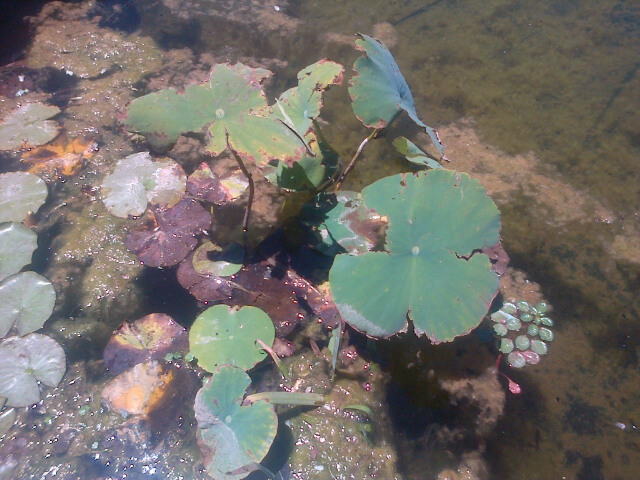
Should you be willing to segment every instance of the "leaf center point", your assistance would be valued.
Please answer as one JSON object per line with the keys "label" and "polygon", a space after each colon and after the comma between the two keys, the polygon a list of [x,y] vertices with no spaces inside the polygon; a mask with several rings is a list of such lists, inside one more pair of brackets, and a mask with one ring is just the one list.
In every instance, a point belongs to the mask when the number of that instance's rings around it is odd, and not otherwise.
{"label": "leaf center point", "polygon": [[418,246],[413,246],[411,250],[411,252],[414,256],[418,256],[420,252],[420,250]]}

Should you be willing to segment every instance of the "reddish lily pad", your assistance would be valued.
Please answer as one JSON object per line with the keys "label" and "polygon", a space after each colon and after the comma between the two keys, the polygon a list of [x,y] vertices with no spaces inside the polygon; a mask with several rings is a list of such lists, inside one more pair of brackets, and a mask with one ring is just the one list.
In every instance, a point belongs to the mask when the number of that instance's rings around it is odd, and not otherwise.
{"label": "reddish lily pad", "polygon": [[116,375],[139,363],[161,359],[168,353],[188,351],[188,337],[185,329],[166,314],[154,313],[145,316],[131,323],[125,322],[115,332],[107,344],[103,353],[105,364],[112,374]]}
{"label": "reddish lily pad", "polygon": [[250,305],[258,307],[266,312],[274,323],[277,337],[287,336],[299,322],[310,314],[316,314],[327,326],[335,326],[339,320],[337,311],[330,300],[324,297],[314,286],[291,270],[283,267],[274,266],[272,262],[265,261],[244,266],[237,274],[226,277],[197,273],[193,265],[193,253],[178,266],[177,278],[180,284],[199,300],[206,302],[218,302],[233,306]]}
{"label": "reddish lily pad", "polygon": [[205,161],[187,178],[187,191],[196,198],[211,203],[222,205],[230,202],[240,197],[248,187],[248,180],[240,170],[236,170],[228,173],[222,176],[216,176]]}
{"label": "reddish lily pad", "polygon": [[183,199],[174,207],[167,209],[158,208],[152,209],[154,220],[151,225],[145,224],[141,229],[131,232],[127,237],[125,242],[128,249],[137,254],[142,263],[149,266],[156,267],[172,266],[182,261],[197,244],[196,235],[210,227],[212,215],[195,200],[191,199]]}

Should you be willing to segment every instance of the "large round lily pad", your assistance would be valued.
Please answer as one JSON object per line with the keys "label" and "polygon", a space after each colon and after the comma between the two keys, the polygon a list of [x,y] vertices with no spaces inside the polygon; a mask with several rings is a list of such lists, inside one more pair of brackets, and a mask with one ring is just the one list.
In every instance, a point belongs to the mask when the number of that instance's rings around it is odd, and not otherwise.
{"label": "large round lily pad", "polygon": [[20,223],[11,223],[0,224],[0,280],[20,271],[23,267],[31,262],[32,255],[37,247],[37,237],[36,233],[26,226]]}
{"label": "large round lily pad", "polygon": [[60,113],[60,109],[54,106],[41,103],[30,103],[19,108],[5,119],[0,125],[0,150],[12,150],[24,148],[30,148],[45,144],[57,136],[60,127],[57,122],[48,119]]}
{"label": "large round lily pad", "polygon": [[53,311],[56,297],[55,291],[51,283],[44,277],[33,272],[22,272],[7,278],[0,283],[0,337],[4,337],[15,323],[18,334],[23,335],[37,330],[42,327]]}
{"label": "large round lily pad", "polygon": [[259,308],[250,306],[240,308],[217,305],[207,309],[198,316],[191,328],[189,336],[190,350],[196,357],[200,366],[208,371],[212,372],[218,365],[229,364],[247,370],[251,368],[266,357],[266,354],[256,342],[260,340],[271,347],[275,337],[275,331],[273,323],[267,314]]}
{"label": "large round lily pad", "polygon": [[448,341],[475,328],[485,315],[498,290],[498,277],[491,269],[489,257],[477,250],[498,243],[500,224],[498,209],[479,182],[462,173],[440,169],[415,174],[401,174],[384,178],[365,188],[362,193],[365,205],[388,217],[385,251],[364,253],[356,256],[343,254],[337,256],[330,272],[330,283],[334,300],[344,320],[357,329],[371,336],[385,337],[407,330],[407,319],[412,319],[417,335],[426,334],[434,343]]}
{"label": "large round lily pad", "polygon": [[260,400],[248,405],[242,405],[245,392],[251,381],[248,375],[241,369],[227,365],[223,365],[215,371],[210,379],[197,393],[194,407],[196,419],[198,423],[197,437],[205,459],[205,465],[210,476],[219,480],[237,480],[246,477],[253,469],[253,465],[260,462],[266,455],[276,434],[278,421],[272,405],[268,401]]}
{"label": "large round lily pad", "polygon": [[113,172],[105,177],[102,187],[104,204],[113,215],[124,218],[130,215],[139,216],[146,211],[148,203],[162,207],[169,208],[177,204],[183,196],[186,189],[186,176],[181,166],[170,158],[154,161],[148,152],[140,152],[125,157],[118,162]]}
{"label": "large round lily pad", "polygon": [[45,203],[48,192],[46,184],[40,177],[26,172],[12,172],[0,174],[0,223],[5,222],[22,222],[30,212],[35,212]]}
{"label": "large round lily pad", "polygon": [[4,340],[0,345],[0,396],[7,397],[7,406],[24,407],[37,403],[40,399],[38,381],[53,388],[60,382],[66,370],[66,358],[63,349],[56,341],[45,335],[37,334],[31,334],[24,337],[11,337]]}

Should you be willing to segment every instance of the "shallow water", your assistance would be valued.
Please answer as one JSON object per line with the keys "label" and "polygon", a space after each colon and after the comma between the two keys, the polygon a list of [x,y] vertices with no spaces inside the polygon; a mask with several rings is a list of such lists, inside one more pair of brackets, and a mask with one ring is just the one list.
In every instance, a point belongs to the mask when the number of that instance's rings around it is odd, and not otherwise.
{"label": "shallow water", "polygon": [[[640,5],[626,1],[431,1],[343,2],[332,0],[281,3],[268,1],[216,2],[229,17],[211,13],[213,2],[195,1],[190,11],[180,10],[180,0],[132,2],[86,2],[73,18],[51,9],[49,19],[41,18],[33,48],[26,50],[24,62],[31,68],[66,68],[64,56],[52,56],[47,40],[68,41],[67,51],[81,52],[96,34],[96,52],[116,58],[117,70],[101,73],[113,65],[96,55],[74,76],[74,84],[53,90],[66,108],[64,128],[71,134],[86,134],[98,140],[101,148],[79,177],[57,186],[56,202],[69,202],[68,222],[78,222],[78,217],[103,218],[105,213],[82,202],[81,185],[97,185],[115,160],[135,149],[117,125],[116,116],[135,95],[199,80],[213,61],[253,62],[277,73],[269,88],[280,93],[298,69],[324,56],[350,67],[357,54],[351,47],[355,31],[379,36],[390,47],[413,93],[421,118],[439,129],[453,168],[467,171],[481,180],[502,211],[502,237],[514,269],[503,282],[503,293],[546,299],[552,306],[556,337],[542,363],[519,371],[502,366],[523,387],[521,395],[509,395],[497,425],[462,452],[450,452],[438,445],[432,425],[440,425],[447,411],[429,388],[427,371],[440,368],[462,350],[478,348],[463,341],[454,347],[414,345],[402,352],[406,339],[380,347],[383,364],[392,377],[386,405],[394,424],[400,472],[408,479],[435,478],[444,466],[456,469],[444,457],[477,456],[488,470],[478,467],[470,478],[531,479],[633,479],[640,468],[640,382],[638,364],[640,340],[638,291],[640,287],[640,127],[638,90],[640,79]],[[189,300],[158,295],[154,285],[173,285],[165,274],[145,273],[141,282],[125,285],[122,293],[99,281],[110,259],[127,253],[110,252],[105,262],[96,262],[94,291],[67,293],[49,327],[68,342],[70,359],[91,359],[92,337],[100,332],[74,330],[73,319],[109,317],[107,331],[124,319],[138,318],[131,311],[164,310],[186,325],[198,308]],[[55,220],[52,230],[42,227],[52,254],[41,253],[37,263],[44,272],[72,275],[74,262],[103,249],[110,239],[89,239],[76,246],[64,239],[65,223]],[[352,116],[345,88],[329,91],[323,116],[339,149],[351,152],[367,133]],[[398,161],[378,167],[389,151],[375,147],[368,151],[346,187],[358,188],[402,167]],[[412,417],[397,414],[402,408],[424,418],[409,428]],[[140,270],[124,261],[121,268],[134,278]],[[148,295],[145,306],[134,307],[140,291]],[[75,41],[59,33],[61,28],[74,29]],[[95,14],[109,20],[98,28]],[[58,282],[71,290],[72,281],[62,278]],[[70,100],[63,91],[70,89],[79,100]],[[169,22],[164,4],[176,17]]]}

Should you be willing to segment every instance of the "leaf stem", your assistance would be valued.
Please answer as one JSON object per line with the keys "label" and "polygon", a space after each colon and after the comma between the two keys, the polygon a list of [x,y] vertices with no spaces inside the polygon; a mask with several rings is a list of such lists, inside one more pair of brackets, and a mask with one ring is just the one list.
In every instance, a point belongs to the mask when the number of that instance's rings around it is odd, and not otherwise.
{"label": "leaf stem", "polygon": [[255,188],[254,187],[254,182],[251,173],[247,169],[238,153],[231,147],[229,140],[229,133],[225,131],[225,136],[227,148],[230,150],[237,162],[242,172],[248,180],[249,186],[249,196],[247,205],[243,221],[243,231],[247,233],[248,226],[254,195]]}
{"label": "leaf stem", "polygon": [[280,361],[275,351],[263,341],[260,339],[256,339],[256,343],[260,346],[260,348],[267,352],[274,362],[284,377],[287,378],[287,373]]}
{"label": "leaf stem", "polygon": [[273,404],[312,406],[318,406],[323,404],[325,400],[323,394],[296,392],[261,392],[245,396],[245,401],[251,403],[260,400],[266,400]]}
{"label": "leaf stem", "polygon": [[334,187],[334,192],[339,190],[347,175],[351,172],[355,165],[356,160],[357,160],[367,143],[377,135],[381,130],[379,129],[374,129],[369,136],[362,141],[355,153],[351,161],[347,167],[340,176]]}

